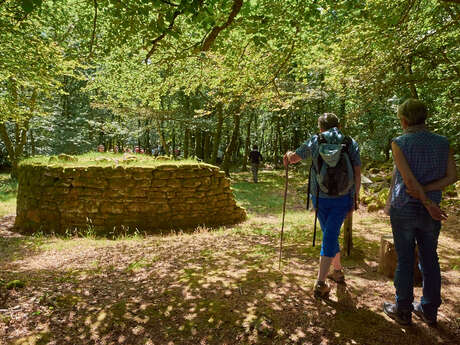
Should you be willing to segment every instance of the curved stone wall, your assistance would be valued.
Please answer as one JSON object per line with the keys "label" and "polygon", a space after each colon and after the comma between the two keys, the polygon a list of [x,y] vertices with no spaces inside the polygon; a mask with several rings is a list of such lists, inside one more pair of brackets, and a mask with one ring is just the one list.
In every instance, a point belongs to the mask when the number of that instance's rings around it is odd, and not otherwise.
{"label": "curved stone wall", "polygon": [[156,167],[96,167],[81,167],[73,168],[27,165],[20,166],[18,175],[19,179],[16,226],[22,232],[29,233],[37,231],[63,233],[69,230],[93,229],[97,234],[109,234],[127,230],[132,232],[136,229],[150,233],[160,232],[160,229],[188,228],[200,225],[214,226],[238,223],[246,218],[245,210],[236,205],[230,186],[230,180],[216,167],[210,165],[197,163],[184,165],[163,164]]}

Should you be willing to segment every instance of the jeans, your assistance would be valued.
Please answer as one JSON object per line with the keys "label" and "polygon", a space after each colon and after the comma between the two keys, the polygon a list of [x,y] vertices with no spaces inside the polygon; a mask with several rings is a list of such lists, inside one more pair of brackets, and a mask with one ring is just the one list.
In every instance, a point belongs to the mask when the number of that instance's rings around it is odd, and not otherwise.
{"label": "jeans", "polygon": [[[338,240],[340,234],[340,230],[347,214],[351,209],[353,205],[351,195],[347,195],[335,198],[319,198],[318,217],[323,235],[320,256],[335,257],[336,254],[340,252],[340,248]],[[316,198],[312,196],[312,201],[315,208],[317,207]]]}
{"label": "jeans", "polygon": [[422,310],[428,317],[436,319],[438,309],[441,304],[441,280],[440,269],[437,252],[437,246],[441,225],[440,221],[433,220],[423,205],[418,203],[409,203],[400,208],[391,207],[390,212],[390,216],[395,248],[398,258],[398,262],[395,274],[394,283],[396,290],[396,302],[397,310],[401,312],[411,312],[413,309],[412,303],[414,299],[413,290],[414,264],[415,257],[414,253],[415,245],[417,242],[419,253],[419,265],[423,280],[423,296],[421,299]]}

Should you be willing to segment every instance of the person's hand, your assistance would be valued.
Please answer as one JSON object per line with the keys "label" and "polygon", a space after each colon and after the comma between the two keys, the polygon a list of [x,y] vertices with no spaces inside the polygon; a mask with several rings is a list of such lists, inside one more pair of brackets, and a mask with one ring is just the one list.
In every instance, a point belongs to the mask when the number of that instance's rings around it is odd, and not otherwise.
{"label": "person's hand", "polygon": [[437,204],[433,202],[429,199],[428,199],[423,202],[423,204],[429,213],[432,218],[439,221],[446,220],[448,217],[445,211],[440,208]]}
{"label": "person's hand", "polygon": [[288,151],[283,157],[283,163],[286,168],[290,163],[290,158],[294,153],[292,151]]}
{"label": "person's hand", "polygon": [[408,194],[414,198],[417,199],[421,200],[422,198],[422,196],[419,191],[413,188],[407,187],[406,186],[406,190],[407,194]]}

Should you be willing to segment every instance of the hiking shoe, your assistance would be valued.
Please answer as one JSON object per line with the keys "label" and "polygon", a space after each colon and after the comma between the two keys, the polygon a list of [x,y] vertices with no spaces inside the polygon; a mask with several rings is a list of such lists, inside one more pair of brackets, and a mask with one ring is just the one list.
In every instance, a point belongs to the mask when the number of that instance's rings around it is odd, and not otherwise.
{"label": "hiking shoe", "polygon": [[383,308],[384,313],[401,325],[409,325],[412,323],[411,312],[401,312],[397,311],[396,305],[391,303],[385,302],[384,301]]}
{"label": "hiking shoe", "polygon": [[329,273],[326,277],[336,282],[337,283],[345,283],[345,278],[344,274],[342,270],[335,270],[334,268],[333,272]]}
{"label": "hiking shoe", "polygon": [[427,324],[430,326],[433,326],[437,324],[436,316],[435,318],[427,316],[423,311],[421,303],[413,302],[414,312],[417,316]]}
{"label": "hiking shoe", "polygon": [[325,299],[329,297],[330,290],[331,290],[329,286],[324,282],[318,281],[315,283],[314,290],[314,294],[315,298],[323,298]]}

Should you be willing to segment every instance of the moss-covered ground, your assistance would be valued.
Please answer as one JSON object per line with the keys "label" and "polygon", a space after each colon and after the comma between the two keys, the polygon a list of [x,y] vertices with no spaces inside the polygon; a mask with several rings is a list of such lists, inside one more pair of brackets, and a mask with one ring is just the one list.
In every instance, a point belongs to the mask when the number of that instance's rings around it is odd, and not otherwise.
{"label": "moss-covered ground", "polygon": [[[46,237],[39,233],[29,237],[19,236],[11,231],[12,217],[0,220],[0,343],[11,344],[372,344],[457,344],[460,337],[460,267],[458,233],[460,227],[459,218],[454,214],[444,223],[439,245],[443,284],[443,301],[437,328],[429,327],[415,318],[413,326],[401,327],[385,316],[381,310],[382,302],[394,299],[394,288],[391,280],[377,272],[380,235],[391,233],[388,219],[381,211],[369,213],[364,207],[354,215],[354,246],[351,257],[343,259],[347,285],[332,284],[330,300],[316,300],[311,293],[316,275],[320,248],[311,246],[313,213],[305,211],[305,182],[300,173],[290,176],[281,271],[278,262],[284,182],[283,171],[262,171],[258,185],[251,183],[249,173],[233,174],[233,187],[237,200],[248,210],[249,220],[229,228],[210,229],[202,227],[186,232],[175,232],[160,236],[126,235],[113,240],[92,237]],[[25,287],[6,288],[7,283],[18,279]],[[420,298],[422,287],[415,287],[415,297]]]}

